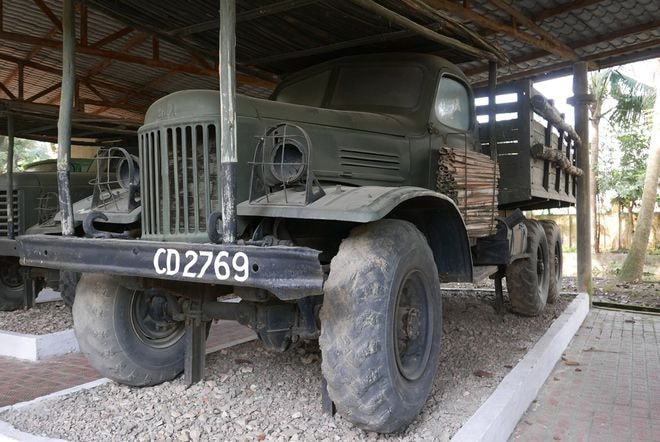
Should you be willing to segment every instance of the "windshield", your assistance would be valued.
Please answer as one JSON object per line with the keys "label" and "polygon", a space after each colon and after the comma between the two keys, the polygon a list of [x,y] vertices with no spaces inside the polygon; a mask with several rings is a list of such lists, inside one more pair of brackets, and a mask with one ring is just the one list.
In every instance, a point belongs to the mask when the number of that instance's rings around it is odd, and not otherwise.
{"label": "windshield", "polygon": [[364,108],[381,107],[411,109],[417,106],[421,93],[421,89],[423,82],[423,72],[421,68],[414,66],[380,66],[348,67],[340,68],[331,101],[330,106],[336,108]]}

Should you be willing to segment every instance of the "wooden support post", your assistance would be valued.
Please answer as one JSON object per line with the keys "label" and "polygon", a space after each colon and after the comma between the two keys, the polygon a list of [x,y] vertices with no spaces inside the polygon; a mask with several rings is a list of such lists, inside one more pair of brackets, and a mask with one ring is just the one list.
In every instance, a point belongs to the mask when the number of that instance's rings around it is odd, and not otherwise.
{"label": "wooden support post", "polygon": [[220,115],[221,119],[221,178],[223,242],[229,244],[235,242],[237,233],[236,218],[236,186],[235,173],[237,161],[236,142],[235,58],[235,51],[236,37],[235,33],[236,19],[235,0],[220,0],[219,64]]}
{"label": "wooden support post", "polygon": [[59,203],[59,208],[61,216],[62,233],[65,237],[74,235],[73,212],[70,190],[70,167],[71,145],[72,116],[75,86],[75,26],[74,18],[75,14],[73,0],[63,0],[62,24],[63,30],[63,36],[62,47],[63,51],[62,66],[62,78],[60,106],[58,125],[58,148],[57,171]]}
{"label": "wooden support post", "polygon": [[591,243],[590,213],[591,213],[589,192],[590,186],[590,161],[588,139],[589,141],[588,88],[587,63],[581,61],[574,64],[573,69],[573,90],[574,94],[573,101],[575,112],[575,128],[581,142],[577,150],[577,166],[585,172],[579,179],[576,198],[577,224],[577,278],[578,290],[587,292],[591,298],[592,288]]}
{"label": "wooden support post", "polygon": [[492,161],[497,161],[497,142],[495,128],[496,130],[496,98],[497,76],[497,63],[493,61],[489,61],[488,92],[488,123],[489,147]]}
{"label": "wooden support post", "polygon": [[81,4],[80,7],[80,45],[85,47],[88,46],[88,10],[86,4]]}
{"label": "wooden support post", "polygon": [[25,80],[24,71],[24,65],[20,62],[18,65],[18,100],[23,102],[24,98],[24,78]]}
{"label": "wooden support post", "polygon": [[14,154],[14,118],[12,114],[8,112],[7,117],[8,151],[7,158],[7,233],[8,239],[13,239],[15,235],[13,197],[13,176]]}

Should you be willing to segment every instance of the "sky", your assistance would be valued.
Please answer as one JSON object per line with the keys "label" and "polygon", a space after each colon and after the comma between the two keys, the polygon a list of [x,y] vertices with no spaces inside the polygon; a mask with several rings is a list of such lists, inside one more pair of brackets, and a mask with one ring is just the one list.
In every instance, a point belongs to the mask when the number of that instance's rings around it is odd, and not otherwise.
{"label": "sky", "polygon": [[[534,87],[547,98],[555,100],[555,107],[562,113],[566,114],[566,120],[574,127],[574,114],[573,107],[567,104],[567,99],[573,95],[572,88],[573,77],[571,75],[550,80],[535,83]],[[655,60],[648,60],[634,63],[619,67],[624,73],[650,86],[654,86],[653,76],[655,69]]]}

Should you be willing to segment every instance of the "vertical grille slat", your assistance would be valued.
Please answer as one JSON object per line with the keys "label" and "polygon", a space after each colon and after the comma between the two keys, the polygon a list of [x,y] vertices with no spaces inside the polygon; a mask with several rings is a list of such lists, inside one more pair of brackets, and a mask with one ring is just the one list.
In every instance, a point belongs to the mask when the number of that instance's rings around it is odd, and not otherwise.
{"label": "vertical grille slat", "polygon": [[198,173],[198,167],[197,160],[198,156],[197,147],[197,133],[195,127],[191,127],[191,157],[193,180],[193,190],[192,188],[194,202],[193,209],[195,231],[199,231],[198,230],[200,223],[199,215],[200,215],[199,211],[200,207],[199,200]]}
{"label": "vertical grille slat", "polygon": [[171,214],[170,207],[171,199],[169,196],[171,195],[170,182],[170,170],[175,166],[169,162],[169,158],[171,157],[172,147],[167,136],[167,129],[163,129],[157,133],[162,141],[163,142],[159,143],[160,149],[160,164],[166,164],[169,166],[161,169],[162,195],[163,195],[162,204],[162,229],[165,232],[170,232],[170,226]]}
{"label": "vertical grille slat", "polygon": [[169,127],[162,126],[145,132],[140,136],[141,171],[144,175],[143,182],[143,237],[153,236],[166,241],[170,236],[181,240],[181,235],[203,239],[206,232],[206,225],[209,214],[220,207],[218,144],[220,135],[217,130],[218,122],[201,122]]}
{"label": "vertical grille slat", "polygon": [[184,203],[184,232],[189,234],[190,230],[189,220],[190,221],[188,190],[188,157],[187,153],[188,147],[187,148],[188,137],[187,130],[185,127],[182,131],[182,135],[183,137],[181,147],[182,145],[182,153],[183,157],[182,161],[183,179],[183,189],[186,189],[183,193]]}
{"label": "vertical grille slat", "polygon": [[[0,237],[8,237],[8,216],[7,211],[9,202],[6,190],[0,190]],[[19,200],[19,190],[14,190],[12,199],[14,223],[14,230],[15,234],[20,234],[20,223]]]}

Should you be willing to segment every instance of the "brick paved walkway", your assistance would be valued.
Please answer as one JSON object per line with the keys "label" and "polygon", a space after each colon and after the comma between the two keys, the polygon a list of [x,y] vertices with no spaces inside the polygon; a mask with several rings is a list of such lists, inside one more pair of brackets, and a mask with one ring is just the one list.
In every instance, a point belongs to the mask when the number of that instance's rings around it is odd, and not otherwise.
{"label": "brick paved walkway", "polygon": [[[100,374],[88,364],[86,358],[79,353],[73,353],[37,362],[25,361],[7,357],[0,357],[0,407],[33,399],[51,393],[102,378]],[[251,330],[232,321],[220,321],[213,325],[207,343],[207,349],[212,351],[252,339],[256,336]]]}
{"label": "brick paved walkway", "polygon": [[558,362],[536,399],[521,419],[510,440],[515,441],[595,441],[599,442],[648,441],[660,441],[660,316],[656,316],[599,309],[592,309],[582,326],[566,350],[564,358]]}

